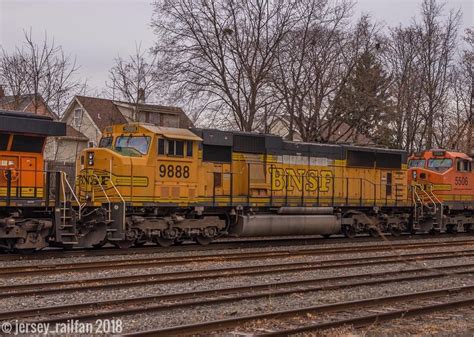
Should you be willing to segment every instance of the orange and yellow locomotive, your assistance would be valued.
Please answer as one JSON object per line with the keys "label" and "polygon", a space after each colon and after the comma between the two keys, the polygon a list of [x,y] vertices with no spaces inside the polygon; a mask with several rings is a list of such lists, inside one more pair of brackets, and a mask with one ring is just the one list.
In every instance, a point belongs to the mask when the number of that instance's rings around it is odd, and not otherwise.
{"label": "orange and yellow locomotive", "polygon": [[414,229],[419,230],[445,231],[449,232],[468,231],[472,228],[474,221],[474,174],[471,167],[472,159],[463,153],[441,150],[431,150],[413,154],[409,160],[409,183],[412,189],[414,213],[415,218]]}

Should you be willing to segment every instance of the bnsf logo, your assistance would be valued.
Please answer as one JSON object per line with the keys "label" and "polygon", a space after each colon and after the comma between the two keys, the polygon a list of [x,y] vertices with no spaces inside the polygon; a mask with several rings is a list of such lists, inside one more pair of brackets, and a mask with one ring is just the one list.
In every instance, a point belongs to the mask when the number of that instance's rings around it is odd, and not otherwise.
{"label": "bnsf logo", "polygon": [[325,170],[320,171],[316,170],[295,169],[289,168],[285,169],[281,168],[271,168],[272,186],[273,191],[281,191],[286,189],[290,191],[296,190],[300,191],[304,190],[309,192],[313,191],[328,192],[332,183],[332,172]]}
{"label": "bnsf logo", "polygon": [[81,184],[90,185],[98,185],[107,186],[108,182],[110,181],[110,177],[108,176],[103,175],[99,176],[85,175],[81,175],[79,178],[79,180]]}

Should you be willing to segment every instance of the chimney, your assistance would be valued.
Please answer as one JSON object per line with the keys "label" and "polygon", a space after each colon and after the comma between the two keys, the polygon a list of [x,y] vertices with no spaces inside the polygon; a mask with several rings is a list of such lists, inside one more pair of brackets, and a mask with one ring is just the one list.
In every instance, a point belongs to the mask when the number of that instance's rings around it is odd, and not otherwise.
{"label": "chimney", "polygon": [[139,88],[138,91],[138,103],[145,103],[145,90],[141,88]]}
{"label": "chimney", "polygon": [[4,86],[2,85],[0,85],[0,99],[5,97],[5,93]]}

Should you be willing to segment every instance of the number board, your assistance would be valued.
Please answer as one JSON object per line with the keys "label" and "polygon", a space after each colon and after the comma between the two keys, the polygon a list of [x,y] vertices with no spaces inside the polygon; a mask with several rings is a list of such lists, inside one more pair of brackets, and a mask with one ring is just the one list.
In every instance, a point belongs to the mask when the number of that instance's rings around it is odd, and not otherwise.
{"label": "number board", "polygon": [[166,178],[164,177],[172,178],[176,178],[180,179],[181,178],[188,179],[190,176],[190,167],[187,165],[183,165],[161,164],[159,167],[159,174],[161,178]]}

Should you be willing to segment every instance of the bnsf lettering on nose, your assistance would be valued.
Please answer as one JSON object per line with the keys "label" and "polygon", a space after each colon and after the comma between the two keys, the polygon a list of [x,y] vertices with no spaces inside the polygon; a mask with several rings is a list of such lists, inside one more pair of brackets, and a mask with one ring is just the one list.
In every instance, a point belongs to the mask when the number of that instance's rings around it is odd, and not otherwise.
{"label": "bnsf lettering on nose", "polygon": [[96,178],[95,176],[91,176],[87,175],[88,176],[81,176],[81,183],[91,185],[107,185],[107,184],[110,179],[110,177],[108,176],[99,176]]}

